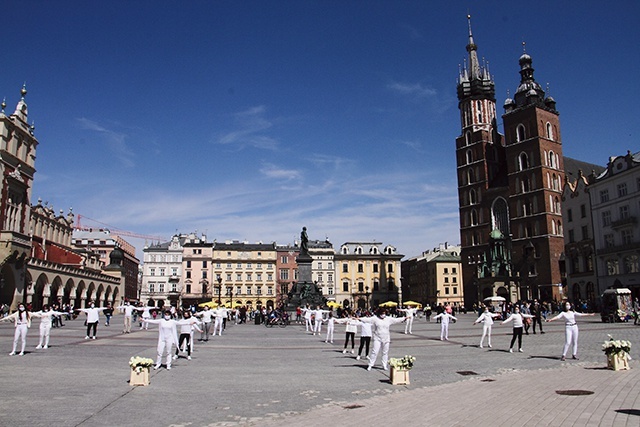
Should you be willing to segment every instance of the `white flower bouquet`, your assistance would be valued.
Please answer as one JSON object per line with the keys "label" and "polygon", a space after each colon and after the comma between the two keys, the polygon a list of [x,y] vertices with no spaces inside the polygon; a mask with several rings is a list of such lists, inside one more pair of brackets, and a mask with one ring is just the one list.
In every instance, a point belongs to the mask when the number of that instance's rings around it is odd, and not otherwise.
{"label": "white flower bouquet", "polygon": [[129,366],[130,364],[131,369],[139,373],[141,372],[143,368],[147,369],[154,365],[154,363],[153,359],[136,356],[137,357],[131,357],[129,361]]}
{"label": "white flower bouquet", "polygon": [[410,355],[406,355],[401,358],[389,358],[389,365],[396,369],[411,370],[416,359],[416,358]]}
{"label": "white flower bouquet", "polygon": [[615,355],[624,356],[628,356],[631,346],[632,345],[630,341],[622,340],[614,340],[612,336],[608,335],[609,339],[603,343],[602,348],[604,353],[608,356]]}

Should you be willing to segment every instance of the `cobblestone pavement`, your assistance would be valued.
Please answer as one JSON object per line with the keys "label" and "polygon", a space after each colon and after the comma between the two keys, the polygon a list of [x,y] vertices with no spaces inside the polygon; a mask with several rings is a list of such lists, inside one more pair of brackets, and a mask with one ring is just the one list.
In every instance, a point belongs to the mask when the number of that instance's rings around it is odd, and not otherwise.
{"label": "cobblestone pavement", "polygon": [[[640,365],[633,359],[630,371],[616,372],[604,369],[606,362],[600,346],[608,334],[634,342],[632,357],[639,358],[640,326],[601,323],[598,317],[580,319],[580,360],[559,361],[564,339],[564,325],[557,323],[544,324],[545,334],[524,335],[523,353],[508,353],[512,326],[495,324],[491,350],[477,348],[482,327],[471,325],[476,316],[469,313],[450,326],[449,341],[439,341],[439,325],[416,319],[412,335],[403,335],[404,325],[392,327],[391,357],[413,354],[417,359],[409,386],[394,386],[380,366],[367,373],[366,362],[342,353],[344,326],[337,326],[333,345],[324,341],[324,328],[321,337],[306,334],[302,325],[269,329],[255,324],[229,325],[224,334],[205,343],[196,342],[192,360],[178,359],[170,370],[151,371],[151,384],[146,387],[130,387],[128,360],[131,356],[155,357],[158,330],[135,330],[130,334],[121,334],[122,316],[115,316],[110,327],[99,325],[98,340],[85,340],[82,320],[68,321],[64,327],[51,330],[51,348],[37,351],[38,319],[29,332],[25,356],[10,356],[14,327],[0,322],[0,377],[3,387],[0,409],[0,425],[37,426],[63,423],[67,426],[189,426],[284,425],[368,424],[382,420],[439,425],[591,425],[640,426]],[[561,390],[593,392],[577,396],[556,394]]]}

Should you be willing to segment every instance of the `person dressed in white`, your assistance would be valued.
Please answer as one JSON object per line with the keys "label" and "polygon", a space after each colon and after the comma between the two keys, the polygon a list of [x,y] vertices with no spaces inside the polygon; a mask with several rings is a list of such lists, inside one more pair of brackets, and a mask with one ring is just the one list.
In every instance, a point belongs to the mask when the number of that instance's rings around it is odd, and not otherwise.
{"label": "person dressed in white", "polygon": [[23,357],[26,344],[26,337],[28,329],[31,325],[31,314],[21,302],[18,306],[18,310],[12,314],[4,317],[0,321],[13,321],[15,326],[15,331],[14,335],[13,348],[9,355],[15,355],[18,342],[21,340],[21,350],[19,355]]}
{"label": "person dressed in white", "polygon": [[178,347],[179,345],[177,331],[177,326],[181,324],[184,321],[177,321],[172,319],[172,315],[170,310],[166,310],[163,314],[163,319],[149,319],[148,324],[158,324],[159,328],[158,344],[157,349],[157,357],[154,369],[158,369],[161,365],[162,357],[166,349],[166,363],[167,369],[171,370],[172,354],[172,350],[173,346]]}
{"label": "person dressed in white", "polygon": [[228,311],[225,306],[221,306],[216,309],[214,314],[215,318],[213,334],[215,337],[216,331],[220,337],[224,328],[224,321],[227,317]]}
{"label": "person dressed in white", "polygon": [[142,312],[141,318],[142,316],[142,320],[140,328],[141,330],[143,329],[147,330],[148,328],[148,320],[152,318],[150,310],[154,307],[146,306],[142,306],[144,307],[136,307],[136,311],[137,310]]}
{"label": "person dressed in white", "polygon": [[450,314],[445,311],[435,316],[434,319],[440,319],[441,329],[440,340],[449,340],[448,338],[449,324],[451,319],[457,321],[457,318]]}
{"label": "person dressed in white", "polygon": [[215,312],[208,307],[210,306],[205,306],[203,311],[196,313],[195,317],[196,316],[201,318],[202,322],[202,329],[201,336],[199,341],[209,341],[209,336],[211,332],[212,319],[214,318]]}
{"label": "person dressed in white", "polygon": [[326,320],[327,324],[327,331],[326,336],[325,343],[333,343],[334,335],[335,323],[335,319],[332,312],[329,312],[328,317]]}
{"label": "person dressed in white", "polygon": [[351,316],[335,320],[335,323],[346,324],[345,337],[345,341],[343,350],[343,354],[347,354],[347,348],[349,340],[351,341],[351,353],[354,354],[355,352],[355,336],[359,322],[354,315],[349,315]]}
{"label": "person dressed in white", "polygon": [[326,310],[322,310],[320,306],[317,306],[317,309],[313,311],[314,317],[314,324],[313,335],[320,335],[321,331],[321,326],[323,322],[324,318],[323,320],[324,313],[328,313],[330,312]]}
{"label": "person dressed in white", "polygon": [[39,343],[36,347],[37,350],[42,348],[47,349],[49,344],[50,336],[50,332],[52,325],[52,316],[61,316],[65,313],[52,310],[50,308],[48,305],[44,305],[42,311],[31,313],[34,317],[39,317],[41,320],[39,330],[40,334],[39,339]]}
{"label": "person dressed in white", "polygon": [[313,327],[311,319],[312,319],[313,311],[308,305],[303,310],[302,309],[305,321],[306,332],[313,331]]}
{"label": "person dressed in white", "polygon": [[561,358],[561,361],[565,361],[567,352],[573,342],[573,351],[572,358],[578,360],[577,352],[578,348],[578,339],[579,333],[576,321],[576,316],[593,316],[595,313],[581,313],[573,311],[571,305],[568,301],[565,305],[565,311],[548,320],[547,318],[546,322],[550,322],[561,319],[564,319],[565,323],[565,342]]}
{"label": "person dressed in white", "polygon": [[412,334],[412,326],[417,310],[417,308],[413,308],[410,307],[406,308],[398,309],[398,311],[404,312],[407,319],[405,323],[405,329],[404,334]]}
{"label": "person dressed in white", "polygon": [[[91,302],[89,308],[82,309],[82,308],[74,310],[77,311],[84,312],[86,315],[87,331],[85,339],[96,339],[97,327],[99,320],[99,313],[107,308],[103,307],[96,308],[94,302]],[[91,330],[93,330],[93,337],[91,334]]]}
{"label": "person dressed in white", "polygon": [[494,323],[493,318],[500,317],[500,315],[496,313],[491,313],[486,305],[484,311],[473,324],[483,323],[483,331],[480,343],[479,348],[483,348],[483,343],[486,335],[488,339],[488,347],[491,348],[491,331],[493,323]]}
{"label": "person dressed in white", "polygon": [[386,316],[386,310],[379,310],[377,316],[360,318],[360,322],[372,324],[374,328],[373,331],[373,345],[367,369],[369,372],[375,364],[379,351],[382,350],[382,356],[381,360],[383,369],[386,370],[388,367],[388,356],[391,338],[389,329],[391,325],[407,321],[406,317],[402,318],[394,318]]}
{"label": "person dressed in white", "polygon": [[193,329],[199,330],[202,334],[202,330],[198,325],[198,321],[195,317],[191,317],[190,311],[185,311],[183,315],[184,316],[182,321],[178,322],[180,326],[180,333],[178,345],[177,345],[175,354],[173,357],[174,361],[178,358],[180,347],[186,342],[185,349],[187,353],[187,359],[191,361],[191,352],[192,348],[191,346]]}
{"label": "person dressed in white", "polygon": [[115,308],[121,310],[124,314],[124,322],[123,333],[131,333],[132,315],[134,310],[136,310],[136,307],[130,304],[129,301],[125,301],[123,305],[118,306]]}
{"label": "person dressed in white", "polygon": [[514,312],[504,321],[500,324],[505,324],[509,322],[513,321],[513,334],[509,350],[510,353],[513,353],[513,346],[517,337],[518,341],[519,352],[523,352],[522,345],[522,337],[524,322],[524,318],[532,318],[535,316],[528,314],[521,314],[518,306],[516,305],[514,308]]}

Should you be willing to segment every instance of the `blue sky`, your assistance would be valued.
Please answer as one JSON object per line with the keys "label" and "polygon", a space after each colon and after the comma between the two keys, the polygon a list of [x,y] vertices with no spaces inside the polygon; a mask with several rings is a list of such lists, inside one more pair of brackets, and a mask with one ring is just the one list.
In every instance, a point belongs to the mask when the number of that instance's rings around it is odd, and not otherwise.
{"label": "blue sky", "polygon": [[[83,225],[100,226],[89,219],[144,235],[170,236],[177,232],[206,233],[209,239],[291,243],[306,225],[311,239],[329,238],[336,248],[345,241],[377,241],[394,245],[408,257],[444,242],[459,243],[454,141],[461,131],[455,89],[459,66],[466,57],[467,13],[471,13],[474,38],[495,79],[499,115],[508,89],[512,95],[519,81],[518,62],[524,40],[539,83],[557,100],[565,155],[603,165],[610,156],[638,150],[637,127],[640,89],[636,75],[640,65],[637,53],[639,2],[537,1],[533,2],[465,1],[61,1],[9,1],[3,3],[1,97],[6,97],[8,114],[14,110],[21,86],[26,80],[29,120],[35,120],[38,147],[32,204],[42,197],[58,210],[70,208],[84,217]],[[143,240],[131,239],[141,253]]]}

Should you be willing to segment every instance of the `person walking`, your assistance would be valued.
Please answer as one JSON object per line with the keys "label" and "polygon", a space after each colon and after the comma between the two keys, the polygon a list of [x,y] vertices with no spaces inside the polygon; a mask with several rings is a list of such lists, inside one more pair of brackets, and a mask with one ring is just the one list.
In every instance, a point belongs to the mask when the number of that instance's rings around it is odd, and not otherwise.
{"label": "person walking", "polygon": [[36,347],[37,350],[43,348],[47,350],[50,338],[50,333],[52,326],[52,320],[54,316],[61,316],[65,313],[52,310],[50,309],[49,305],[44,304],[42,311],[32,313],[33,317],[38,317],[42,320],[40,321],[39,334],[39,343]]}
{"label": "person walking", "polygon": [[501,323],[503,325],[510,322],[513,322],[513,334],[509,350],[510,353],[513,353],[513,346],[516,340],[518,340],[518,351],[523,353],[522,344],[522,339],[524,319],[527,318],[533,318],[533,315],[524,314],[520,313],[519,306],[515,305],[512,312],[508,318]]}
{"label": "person walking", "polygon": [[104,311],[104,314],[106,318],[105,322],[105,326],[110,326],[110,322],[111,318],[113,315],[113,310],[111,306],[111,303],[109,303],[108,302],[107,307]]}
{"label": "person walking", "polygon": [[564,311],[550,319],[546,319],[546,322],[550,322],[561,319],[564,319],[565,323],[565,342],[561,358],[561,361],[565,361],[567,352],[572,343],[573,345],[572,359],[578,360],[577,352],[578,348],[578,340],[579,332],[576,320],[576,316],[592,316],[596,313],[583,313],[575,312],[569,302],[566,302]]}
{"label": "person walking", "polygon": [[0,321],[14,321],[15,329],[12,352],[8,354],[11,356],[15,356],[18,342],[21,341],[21,349],[19,355],[23,357],[26,344],[26,337],[28,329],[31,325],[31,314],[26,308],[24,304],[20,303],[17,311],[10,315],[3,317]]}
{"label": "person walking", "polygon": [[[86,335],[85,339],[96,339],[97,328],[99,321],[99,313],[107,308],[103,307],[96,308],[93,301],[89,303],[89,308],[79,308],[74,310],[77,311],[83,312],[87,315],[86,320],[87,328]],[[91,336],[91,330],[94,333]]]}
{"label": "person walking", "polygon": [[[528,317],[523,318],[524,330],[525,335],[529,335],[529,331],[532,321],[532,319]],[[521,313],[524,314],[532,314],[530,310],[530,303],[526,302],[522,304],[521,309]]]}
{"label": "person walking", "polygon": [[394,318],[387,316],[387,311],[379,308],[377,316],[361,318],[359,322],[370,323],[373,327],[373,344],[371,354],[368,364],[367,371],[370,371],[375,364],[380,350],[382,353],[381,362],[384,370],[388,369],[388,354],[389,352],[391,339],[390,334],[390,326],[399,323],[405,322],[407,318]]}
{"label": "person walking", "polygon": [[444,311],[433,318],[441,323],[441,330],[440,339],[441,341],[448,340],[448,336],[449,326],[451,320],[456,321],[458,319],[451,314]]}
{"label": "person walking", "polygon": [[488,338],[488,347],[491,348],[491,332],[492,326],[494,322],[493,319],[500,316],[499,314],[490,312],[488,307],[485,305],[484,311],[473,324],[483,323],[483,331],[480,343],[479,348],[483,348],[483,343],[486,335]]}

